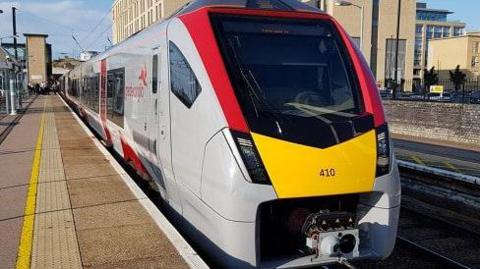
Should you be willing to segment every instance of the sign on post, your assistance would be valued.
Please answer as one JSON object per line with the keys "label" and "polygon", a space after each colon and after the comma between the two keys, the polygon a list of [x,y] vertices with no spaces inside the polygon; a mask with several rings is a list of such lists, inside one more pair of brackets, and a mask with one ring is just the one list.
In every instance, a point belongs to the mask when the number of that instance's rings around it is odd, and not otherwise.
{"label": "sign on post", "polygon": [[430,88],[430,93],[436,93],[443,94],[444,92],[444,86],[442,85],[431,85]]}

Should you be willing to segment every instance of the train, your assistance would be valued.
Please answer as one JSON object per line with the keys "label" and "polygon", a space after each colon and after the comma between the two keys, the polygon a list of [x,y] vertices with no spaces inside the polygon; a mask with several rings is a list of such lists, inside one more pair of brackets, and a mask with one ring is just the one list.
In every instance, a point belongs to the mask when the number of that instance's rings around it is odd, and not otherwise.
{"label": "train", "polygon": [[328,14],[295,0],[197,0],[186,4],[169,17],[152,25],[80,65],[61,78],[61,94],[102,140],[156,188],[164,203],[179,219],[176,223],[216,266],[228,268],[297,268],[336,264],[350,265],[365,260],[380,260],[390,256],[395,244],[401,196],[399,174],[383,108],[374,77],[361,52],[340,24]]}

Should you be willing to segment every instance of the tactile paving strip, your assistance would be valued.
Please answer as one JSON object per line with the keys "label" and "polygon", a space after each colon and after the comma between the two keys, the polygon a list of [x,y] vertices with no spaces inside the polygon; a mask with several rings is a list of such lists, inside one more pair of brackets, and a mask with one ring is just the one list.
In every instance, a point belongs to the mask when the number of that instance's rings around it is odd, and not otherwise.
{"label": "tactile paving strip", "polygon": [[54,114],[50,108],[45,115],[45,128],[44,132],[38,185],[35,222],[33,237],[33,241],[31,263],[31,268],[82,268],[74,221],[63,166],[57,131],[55,123]]}

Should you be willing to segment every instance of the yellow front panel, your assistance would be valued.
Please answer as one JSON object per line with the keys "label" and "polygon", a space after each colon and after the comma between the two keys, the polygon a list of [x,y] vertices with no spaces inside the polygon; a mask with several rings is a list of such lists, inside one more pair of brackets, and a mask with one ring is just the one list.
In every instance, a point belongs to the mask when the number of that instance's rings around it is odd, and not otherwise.
{"label": "yellow front panel", "polygon": [[283,198],[306,197],[365,192],[372,191],[375,178],[376,164],[376,144],[375,131],[374,130],[337,145],[324,149],[317,148],[294,143],[253,133],[252,136],[278,197]]}

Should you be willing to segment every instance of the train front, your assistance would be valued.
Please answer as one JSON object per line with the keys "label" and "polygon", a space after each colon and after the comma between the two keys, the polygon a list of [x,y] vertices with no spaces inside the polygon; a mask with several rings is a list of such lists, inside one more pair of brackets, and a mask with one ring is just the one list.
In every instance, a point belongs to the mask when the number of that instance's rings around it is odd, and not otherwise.
{"label": "train front", "polygon": [[[232,228],[224,241],[233,240],[222,247],[226,253],[262,267],[300,267],[315,264],[343,263],[361,259],[381,259],[387,257],[394,248],[400,204],[400,188],[398,171],[396,167],[383,110],[374,79],[362,55],[342,28],[329,15],[291,12],[216,9],[207,13],[217,45],[242,115],[232,121],[246,121],[228,130],[228,139],[238,162],[249,172],[245,175],[249,185],[259,189],[272,188],[276,197],[260,199],[261,191],[238,195],[238,192],[249,191],[252,187],[234,190],[224,203],[231,203],[229,211],[250,212],[255,218],[254,229]],[[241,249],[245,241],[252,243],[251,249]],[[249,196],[260,201],[252,207]],[[234,200],[236,196],[245,197],[245,202]]]}

